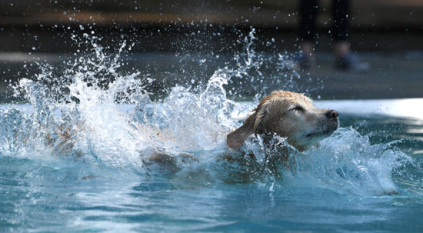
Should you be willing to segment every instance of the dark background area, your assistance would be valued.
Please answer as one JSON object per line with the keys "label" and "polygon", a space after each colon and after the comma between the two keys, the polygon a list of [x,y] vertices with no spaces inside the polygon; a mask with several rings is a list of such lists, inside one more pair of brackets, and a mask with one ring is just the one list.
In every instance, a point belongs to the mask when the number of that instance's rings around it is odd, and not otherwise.
{"label": "dark background area", "polygon": [[[295,0],[223,0],[199,1],[187,0],[169,1],[145,0],[84,0],[3,0],[0,5],[0,40],[0,51],[32,51],[34,46],[38,52],[75,52],[69,33],[80,34],[92,30],[110,40],[126,36],[137,39],[138,43],[133,52],[177,51],[183,48],[185,52],[210,50],[224,52],[233,52],[230,41],[237,37],[233,33],[233,27],[246,32],[255,27],[261,36],[275,38],[276,45],[282,49],[294,50],[297,39],[296,31],[298,23],[297,7],[299,1]],[[403,50],[422,50],[423,10],[423,1],[415,0],[352,0],[351,41],[355,50],[360,51]],[[329,50],[331,43],[331,0],[321,0],[318,23],[321,37],[318,47],[322,50]],[[212,35],[217,32],[221,32],[219,39]],[[79,29],[81,24],[85,30]],[[201,47],[200,43],[207,44]]]}
{"label": "dark background area", "polygon": [[[72,35],[82,39],[84,33],[102,38],[100,42],[110,53],[117,52],[123,40],[134,46],[126,54],[131,66],[156,75],[156,79],[161,81],[156,84],[156,89],[160,89],[160,85],[171,86],[179,81],[184,82],[179,66],[192,72],[192,77],[199,79],[206,79],[219,67],[221,67],[237,53],[241,53],[245,48],[244,37],[255,27],[256,33],[255,51],[273,55],[286,52],[294,52],[298,50],[298,38],[297,31],[298,21],[298,0],[256,0],[252,1],[236,0],[207,1],[113,0],[84,1],[74,0],[3,0],[0,4],[0,70],[1,79],[0,98],[7,99],[11,96],[6,84],[23,77],[30,77],[37,69],[21,68],[26,64],[41,60],[57,66],[76,53],[87,50],[87,44],[75,42]],[[371,1],[359,0],[352,1],[351,33],[350,40],[352,47],[373,69],[365,74],[343,73],[332,70],[333,58],[331,54],[332,39],[331,30],[331,0],[322,0],[319,9],[318,25],[320,38],[316,47],[319,52],[317,56],[319,67],[301,74],[303,78],[299,85],[308,90],[307,86],[315,86],[324,83],[324,87],[310,92],[314,97],[318,95],[325,99],[338,99],[399,98],[422,97],[423,77],[423,0],[375,0]],[[208,61],[200,66],[197,61],[204,56]],[[246,95],[251,95],[254,90],[246,90]]]}

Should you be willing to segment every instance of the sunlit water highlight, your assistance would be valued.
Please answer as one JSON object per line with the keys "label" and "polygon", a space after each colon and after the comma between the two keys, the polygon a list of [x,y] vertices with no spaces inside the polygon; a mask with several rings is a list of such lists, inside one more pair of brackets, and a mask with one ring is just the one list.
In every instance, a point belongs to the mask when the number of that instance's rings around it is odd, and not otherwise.
{"label": "sunlit water highlight", "polygon": [[[280,164],[268,164],[266,156],[277,156],[279,152],[264,144],[260,136],[251,137],[238,153],[226,147],[226,134],[242,124],[239,119],[251,111],[265,92],[259,92],[254,101],[241,103],[230,99],[225,85],[235,81],[254,86],[263,76],[259,69],[266,61],[252,50],[254,32],[246,38],[246,54],[236,57],[236,66],[218,69],[203,87],[175,86],[164,99],[153,101],[146,88],[155,78],[138,72],[126,74],[119,73],[119,56],[125,46],[116,55],[108,56],[92,37],[93,54],[68,62],[68,69],[57,75],[53,67],[42,65],[40,74],[30,79],[22,79],[15,88],[17,95],[23,95],[30,105],[2,105],[0,112],[0,228],[6,231],[124,231],[128,232],[189,231],[237,231],[254,232],[292,230],[307,230],[325,232],[329,230],[362,231],[382,230],[418,232],[422,229],[423,177],[421,169],[422,141],[419,120],[384,117],[374,111],[357,109],[357,115],[368,115],[367,119],[342,115],[340,107],[342,127],[317,147],[302,153],[289,146],[284,139],[275,137],[273,143],[283,143],[290,151],[289,169]],[[295,79],[299,75],[285,69],[284,55],[277,59],[280,70],[272,76],[282,89],[295,90]],[[149,157],[158,151],[176,158],[176,165],[167,170],[149,163]],[[248,153],[254,153],[255,169],[222,159],[224,155],[239,157]],[[352,106],[357,102],[318,102],[317,105],[326,105],[331,107]],[[232,89],[230,93],[235,96],[238,90]],[[189,159],[179,156],[185,154],[190,155]],[[286,81],[284,85],[280,84],[281,79]]]}

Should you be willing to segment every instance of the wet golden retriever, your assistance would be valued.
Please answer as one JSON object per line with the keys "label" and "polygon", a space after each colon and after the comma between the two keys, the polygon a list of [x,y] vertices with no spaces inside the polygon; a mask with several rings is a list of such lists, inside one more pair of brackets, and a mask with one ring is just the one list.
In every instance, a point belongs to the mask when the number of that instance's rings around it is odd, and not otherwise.
{"label": "wet golden retriever", "polygon": [[[287,138],[287,142],[300,151],[307,150],[323,139],[331,135],[339,126],[338,113],[333,110],[319,109],[315,108],[311,99],[302,94],[286,91],[276,91],[263,99],[253,113],[247,118],[242,126],[227,135],[227,144],[230,149],[239,149],[250,135],[254,134],[269,135],[269,136],[276,135]],[[148,158],[143,160],[146,165],[153,164],[163,165],[174,173],[179,170],[176,164],[176,158],[160,151],[154,151]],[[50,145],[58,145],[59,150],[70,151],[73,147],[72,136],[75,132],[71,132],[70,128],[60,129],[59,134],[54,137],[49,134],[48,141]],[[195,157],[187,154],[180,154],[178,157],[187,162],[197,162]],[[283,153],[281,160],[286,161],[288,154]],[[232,160],[232,156],[222,156],[227,160]],[[78,125],[76,132],[81,131],[82,127]],[[52,138],[57,139],[52,142]]]}

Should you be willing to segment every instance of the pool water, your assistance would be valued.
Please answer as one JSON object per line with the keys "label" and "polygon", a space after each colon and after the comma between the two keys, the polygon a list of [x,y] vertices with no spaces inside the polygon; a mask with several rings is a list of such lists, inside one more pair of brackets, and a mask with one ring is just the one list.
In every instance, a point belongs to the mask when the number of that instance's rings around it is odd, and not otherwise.
{"label": "pool water", "polygon": [[[136,169],[75,160],[61,155],[55,156],[48,153],[31,156],[30,152],[26,155],[1,152],[0,158],[0,188],[1,226],[2,231],[71,232],[111,232],[115,231],[140,232],[157,232],[161,231],[186,232],[210,232],[233,231],[244,232],[287,231],[311,231],[315,232],[348,231],[421,232],[423,211],[423,178],[420,166],[422,159],[422,141],[414,138],[416,133],[406,133],[420,130],[423,128],[412,124],[406,119],[397,119],[390,117],[364,118],[360,117],[341,116],[342,130],[352,130],[356,137],[368,137],[370,144],[381,145],[401,137],[408,138],[392,146],[392,150],[401,151],[414,162],[399,165],[394,170],[389,166],[386,183],[393,182],[399,194],[385,195],[373,192],[384,188],[373,190],[366,186],[373,185],[377,186],[377,182],[364,179],[357,183],[353,177],[337,179],[328,171],[314,174],[304,168],[301,173],[288,179],[257,181],[246,183],[226,183],[211,175],[188,169],[180,174],[165,176],[159,174],[147,175]],[[370,147],[348,149],[364,155],[363,159],[373,156]],[[328,170],[342,168],[343,163],[339,162],[338,167],[327,167]],[[383,166],[386,162],[381,159],[379,166]],[[368,172],[379,173],[376,169]]]}
{"label": "pool water", "polygon": [[[94,56],[77,59],[69,63],[69,67],[57,76],[49,66],[41,66],[41,73],[30,79],[23,79],[14,87],[17,96],[22,96],[29,104],[5,104],[0,107],[0,231],[71,232],[275,232],[283,231],[341,232],[356,231],[423,232],[423,117],[417,110],[406,114],[401,106],[419,105],[423,100],[316,101],[316,106],[337,109],[340,113],[341,127],[330,137],[322,141],[319,146],[305,152],[300,152],[289,146],[283,138],[275,137],[272,142],[286,145],[290,154],[288,165],[269,165],[265,158],[269,153],[278,154],[258,136],[250,137],[239,152],[229,150],[226,145],[226,134],[242,124],[242,118],[257,105],[264,92],[248,102],[233,101],[238,91],[227,87],[236,80],[244,85],[256,85],[262,61],[250,52],[237,66],[217,70],[202,87],[174,86],[163,99],[155,99],[145,89],[154,77],[140,73],[120,73],[119,56],[107,56],[95,45]],[[297,74],[274,74],[276,87],[295,91]],[[164,153],[175,158],[171,169],[149,164],[148,157],[157,152]],[[221,159],[226,155],[240,158],[245,153],[254,153],[255,171],[242,164]],[[286,80],[287,86],[279,83],[281,79]],[[112,76],[113,83],[105,83]],[[277,64],[283,65],[282,57]]]}

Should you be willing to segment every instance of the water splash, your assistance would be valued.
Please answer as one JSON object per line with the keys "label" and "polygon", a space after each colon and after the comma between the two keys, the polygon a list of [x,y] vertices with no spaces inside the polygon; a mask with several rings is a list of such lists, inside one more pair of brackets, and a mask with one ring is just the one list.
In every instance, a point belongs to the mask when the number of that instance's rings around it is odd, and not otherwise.
{"label": "water splash", "polygon": [[[318,148],[302,153],[289,146],[283,138],[275,137],[270,144],[265,144],[260,136],[250,138],[240,152],[229,151],[226,147],[226,134],[241,124],[233,115],[253,108],[257,101],[271,87],[263,83],[264,75],[262,70],[268,61],[253,51],[255,37],[254,30],[245,38],[246,53],[235,56],[236,66],[217,69],[203,88],[195,88],[189,83],[184,86],[174,86],[163,100],[153,101],[146,88],[154,79],[151,74],[143,76],[140,72],[126,73],[121,71],[122,63],[119,58],[126,45],[125,41],[115,55],[104,53],[104,48],[96,43],[97,39],[84,34],[85,42],[92,45],[92,53],[75,59],[66,63],[67,69],[60,73],[49,65],[40,65],[41,72],[32,79],[22,79],[16,87],[16,93],[30,102],[31,108],[25,111],[12,108],[0,111],[1,126],[0,147],[2,155],[46,158],[54,158],[60,161],[75,161],[116,171],[129,170],[133,172],[145,174],[145,162],[157,151],[177,158],[176,176],[182,184],[189,177],[189,184],[208,184],[222,180],[226,182],[246,182],[269,183],[281,182],[287,185],[323,187],[337,191],[358,194],[390,194],[398,190],[392,179],[392,173],[412,162],[410,157],[386,144],[371,145],[366,136],[362,136],[353,129],[340,129],[331,137],[323,141]],[[271,77],[280,89],[295,87],[295,80],[301,78],[295,71],[291,71],[284,55],[279,55],[277,61],[277,76]],[[255,102],[247,105],[232,101],[228,95],[237,95],[237,89],[226,90],[231,83],[239,83],[241,88],[247,85],[255,86]],[[290,155],[289,161],[275,161],[282,153],[276,148],[287,148]],[[182,154],[188,154],[192,160],[186,163]],[[235,158],[232,162],[228,157]]]}
{"label": "water splash", "polygon": [[399,169],[407,164],[412,164],[413,160],[406,154],[391,146],[397,142],[372,145],[369,140],[369,136],[362,136],[355,130],[351,128],[341,128],[331,137],[321,142],[320,147],[306,152],[295,158],[295,176],[290,178],[297,179],[311,186],[325,186],[330,187],[336,191],[364,195],[368,194],[377,195],[396,194],[399,190],[392,179],[392,173]]}

